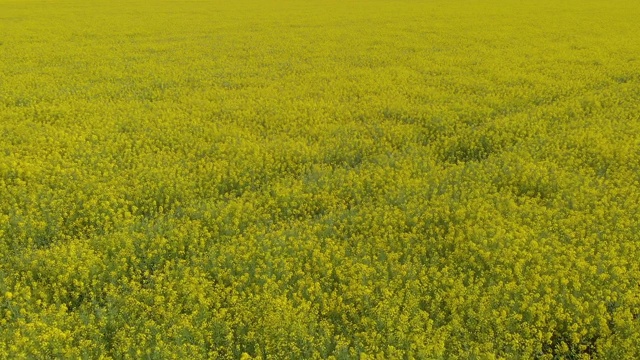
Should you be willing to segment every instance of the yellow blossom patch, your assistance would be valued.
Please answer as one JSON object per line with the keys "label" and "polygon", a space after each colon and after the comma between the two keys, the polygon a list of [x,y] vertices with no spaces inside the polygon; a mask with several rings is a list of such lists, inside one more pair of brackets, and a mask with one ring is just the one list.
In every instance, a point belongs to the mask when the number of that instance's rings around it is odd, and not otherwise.
{"label": "yellow blossom patch", "polygon": [[0,0],[0,358],[196,359],[640,359],[640,40],[640,4],[636,1],[399,0],[79,1]]}

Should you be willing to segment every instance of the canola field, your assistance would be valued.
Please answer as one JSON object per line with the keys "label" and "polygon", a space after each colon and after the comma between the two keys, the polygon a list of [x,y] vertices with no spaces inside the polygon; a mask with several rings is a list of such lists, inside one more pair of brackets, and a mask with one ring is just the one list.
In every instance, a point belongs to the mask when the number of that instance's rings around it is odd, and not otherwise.
{"label": "canola field", "polygon": [[114,0],[0,0],[0,359],[640,359],[640,3],[634,0],[246,0],[230,1]]}

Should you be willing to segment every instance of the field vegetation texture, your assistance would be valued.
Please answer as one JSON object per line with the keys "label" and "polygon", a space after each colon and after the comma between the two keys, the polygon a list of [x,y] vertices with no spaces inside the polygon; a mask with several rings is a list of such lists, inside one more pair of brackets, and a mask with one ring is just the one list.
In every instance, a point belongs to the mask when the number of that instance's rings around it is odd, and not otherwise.
{"label": "field vegetation texture", "polygon": [[54,1],[0,0],[0,358],[227,359],[640,359],[640,22],[640,1],[468,0],[98,1]]}

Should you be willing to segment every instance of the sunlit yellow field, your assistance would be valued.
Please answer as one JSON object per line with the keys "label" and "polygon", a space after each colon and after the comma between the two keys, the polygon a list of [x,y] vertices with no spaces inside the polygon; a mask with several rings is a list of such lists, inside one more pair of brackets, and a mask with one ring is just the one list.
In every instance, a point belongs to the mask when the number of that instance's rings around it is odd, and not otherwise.
{"label": "sunlit yellow field", "polygon": [[0,358],[177,359],[640,359],[640,7],[636,0],[417,0],[61,1],[0,0]]}

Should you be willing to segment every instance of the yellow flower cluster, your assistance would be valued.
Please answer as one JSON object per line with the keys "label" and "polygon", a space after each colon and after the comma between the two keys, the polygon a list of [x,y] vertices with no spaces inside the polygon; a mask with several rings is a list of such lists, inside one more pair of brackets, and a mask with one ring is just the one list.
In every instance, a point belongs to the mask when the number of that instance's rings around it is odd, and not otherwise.
{"label": "yellow flower cluster", "polygon": [[185,359],[640,359],[640,149],[640,5],[637,1],[391,0],[108,1],[41,2],[0,0],[0,358]]}

